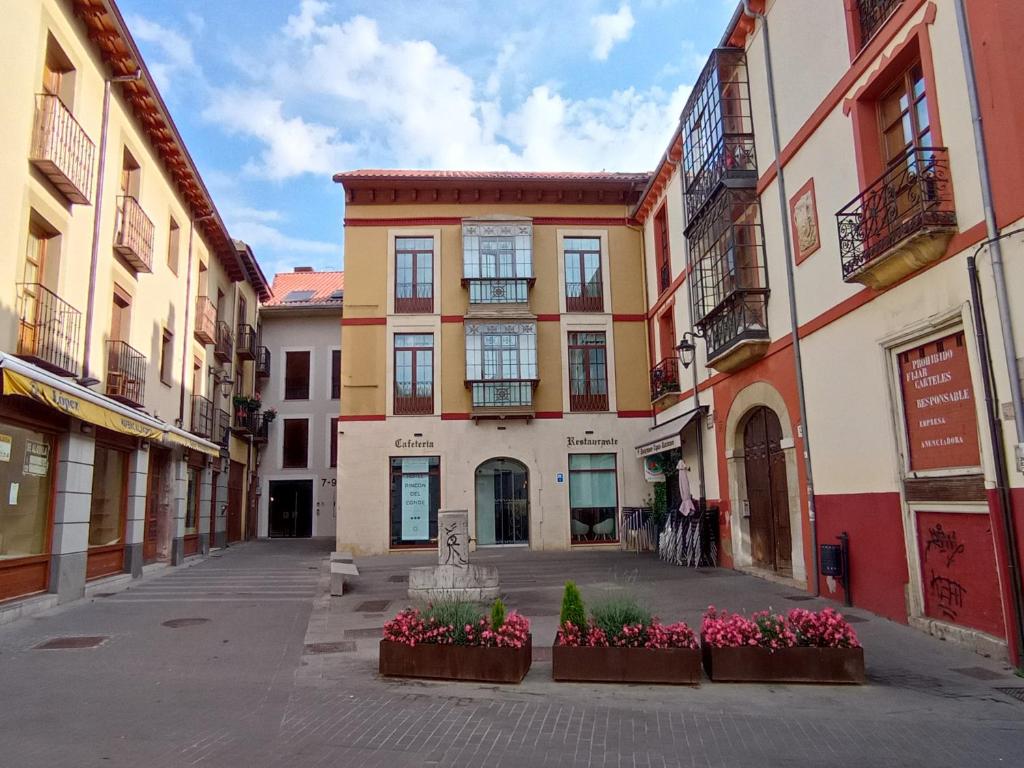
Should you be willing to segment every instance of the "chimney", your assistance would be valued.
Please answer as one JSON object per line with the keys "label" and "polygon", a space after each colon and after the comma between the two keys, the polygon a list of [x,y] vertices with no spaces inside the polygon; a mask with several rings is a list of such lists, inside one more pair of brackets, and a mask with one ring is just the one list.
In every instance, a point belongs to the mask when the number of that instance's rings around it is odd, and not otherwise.
{"label": "chimney", "polygon": [[299,266],[294,268],[294,273],[310,273],[314,271],[311,266]]}

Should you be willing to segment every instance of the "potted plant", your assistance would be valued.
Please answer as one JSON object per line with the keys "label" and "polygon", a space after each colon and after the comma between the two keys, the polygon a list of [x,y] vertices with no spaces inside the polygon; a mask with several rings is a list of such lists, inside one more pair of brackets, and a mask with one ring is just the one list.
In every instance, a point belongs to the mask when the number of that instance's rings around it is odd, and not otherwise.
{"label": "potted plant", "polygon": [[552,674],[556,681],[685,684],[699,684],[701,675],[699,646],[695,634],[685,623],[663,624],[630,597],[610,599],[595,605],[588,619],[578,587],[571,581],[566,583],[559,626],[552,652]]}
{"label": "potted plant", "polygon": [[385,676],[505,683],[520,683],[528,672],[532,659],[532,641],[529,631],[529,619],[514,611],[508,612],[499,598],[493,603],[489,615],[484,615],[475,604],[458,600],[439,601],[428,606],[424,611],[414,608],[406,608],[385,624],[380,646],[379,673]]}
{"label": "potted plant", "polygon": [[863,650],[853,629],[840,613],[830,608],[817,612],[793,608],[786,617],[767,611],[758,612],[749,617],[717,610],[711,605],[703,618],[701,630],[704,667],[712,681],[740,682],[830,683],[859,684],[865,681]]}

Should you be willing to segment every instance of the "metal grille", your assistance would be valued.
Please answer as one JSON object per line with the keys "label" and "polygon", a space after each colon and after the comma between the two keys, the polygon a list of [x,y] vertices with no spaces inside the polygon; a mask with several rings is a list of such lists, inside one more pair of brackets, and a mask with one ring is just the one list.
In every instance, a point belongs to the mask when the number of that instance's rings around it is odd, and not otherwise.
{"label": "metal grille", "polygon": [[219,319],[216,323],[215,336],[215,347],[214,352],[216,357],[223,362],[230,361],[233,355],[233,349],[234,341],[232,335],[230,325],[225,321]]}
{"label": "metal grille", "polygon": [[106,636],[65,636],[51,639],[36,645],[33,649],[44,650],[59,650],[84,649],[97,647],[105,643],[109,638]]}
{"label": "metal grille", "polygon": [[65,375],[77,375],[79,370],[80,313],[54,293],[38,283],[18,283],[18,308],[19,324],[18,355],[32,360],[43,367]]}
{"label": "metal grille", "polygon": [[255,360],[258,341],[257,331],[250,325],[242,323],[237,326],[237,354],[240,359],[247,360]]}
{"label": "metal grille", "polygon": [[902,0],[857,0],[857,10],[859,26],[859,42],[861,49],[865,46],[894,11],[901,4]]}
{"label": "metal grille", "polygon": [[108,341],[107,376],[107,395],[136,406],[142,406],[144,402],[144,393],[147,363],[144,355],[123,341]]}
{"label": "metal grille", "polygon": [[196,319],[194,333],[197,340],[204,344],[213,344],[216,337],[216,307],[210,298],[206,296],[198,296],[196,300]]}
{"label": "metal grille", "polygon": [[258,378],[266,378],[270,376],[271,370],[271,351],[265,346],[257,346],[256,357],[255,373]]}
{"label": "metal grille", "polygon": [[679,367],[679,361],[677,357],[670,357],[659,362],[650,372],[650,386],[652,402],[667,394],[680,392]]}
{"label": "metal grille", "polygon": [[129,195],[118,197],[117,222],[115,248],[133,268],[141,272],[151,272],[154,243],[154,225],[142,208],[137,199]]}
{"label": "metal grille", "polygon": [[1024,702],[1024,687],[999,687],[994,690],[996,690],[1018,700],[1019,701]]}
{"label": "metal grille", "polygon": [[191,428],[191,431],[198,436],[205,438],[209,438],[213,437],[214,427],[214,405],[212,401],[207,398],[200,395],[193,395]]}
{"label": "metal grille", "polygon": [[89,204],[92,188],[95,147],[82,127],[56,95],[43,93],[36,95],[36,107],[33,137],[30,159],[72,203]]}

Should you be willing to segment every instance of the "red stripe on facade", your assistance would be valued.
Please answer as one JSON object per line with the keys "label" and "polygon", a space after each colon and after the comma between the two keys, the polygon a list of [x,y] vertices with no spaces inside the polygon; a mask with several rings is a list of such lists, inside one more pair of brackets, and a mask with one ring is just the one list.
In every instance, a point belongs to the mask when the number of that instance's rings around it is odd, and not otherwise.
{"label": "red stripe on facade", "polygon": [[533,224],[542,226],[547,225],[582,226],[627,226],[634,222],[628,217],[617,218],[615,217],[545,217],[539,216],[533,218]]}
{"label": "red stripe on facade", "polygon": [[382,414],[350,414],[348,415],[342,415],[338,417],[339,422],[353,422],[376,421],[386,421],[386,415]]}
{"label": "red stripe on facade", "polygon": [[[344,218],[344,225],[355,227],[388,227],[461,225],[463,217],[450,217],[417,217],[395,218]],[[532,221],[535,226],[628,226],[635,223],[630,217],[547,217],[539,216],[533,217]]]}
{"label": "red stripe on facade", "polygon": [[534,417],[538,419],[559,419],[563,418],[563,413],[560,411],[537,411]]}
{"label": "red stripe on facade", "polygon": [[646,321],[647,317],[646,314],[613,313],[612,318],[614,322],[641,322]]}
{"label": "red stripe on facade", "polygon": [[620,418],[651,418],[654,412],[650,409],[646,410],[621,410],[617,411],[617,416]]}
{"label": "red stripe on facade", "polygon": [[398,218],[351,218],[345,217],[343,226],[364,227],[387,227],[410,226],[435,226],[461,224],[462,219],[458,217],[420,217]]}
{"label": "red stripe on facade", "polygon": [[342,326],[356,326],[379,325],[386,325],[386,317],[357,317],[355,318],[343,318],[341,322]]}
{"label": "red stripe on facade", "polygon": [[537,321],[542,322],[556,322],[560,320],[560,313],[545,313],[543,314],[538,314],[536,317]]}
{"label": "red stripe on facade", "polygon": [[441,416],[441,420],[469,420],[471,417],[469,413],[449,412],[442,412]]}
{"label": "red stripe on facade", "polygon": [[441,323],[463,323],[465,319],[463,315],[441,315]]}

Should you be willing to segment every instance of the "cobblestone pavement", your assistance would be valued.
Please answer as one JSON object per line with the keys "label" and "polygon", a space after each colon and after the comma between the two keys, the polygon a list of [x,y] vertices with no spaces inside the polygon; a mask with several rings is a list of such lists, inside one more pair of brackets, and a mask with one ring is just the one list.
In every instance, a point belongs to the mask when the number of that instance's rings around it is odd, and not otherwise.
{"label": "cobblestone pavement", "polygon": [[[571,575],[590,599],[629,587],[667,619],[697,620],[708,602],[740,610],[818,605],[785,586],[729,571],[677,569],[644,556],[610,553],[545,554],[514,550],[480,553],[475,560],[499,565],[506,600],[534,620],[535,662],[522,686],[381,680],[376,674],[376,646],[383,621],[404,605],[406,568],[430,561],[418,555],[360,560],[361,576],[350,595],[328,598],[323,558],[330,545],[317,542],[259,542],[228,550],[190,568],[174,569],[119,593],[0,628],[0,684],[5,708],[0,723],[1,766],[243,766],[683,766],[1018,766],[1024,753],[1024,704],[998,689],[1024,687],[1004,665],[863,612],[849,611],[867,650],[869,684],[861,687],[704,685],[698,688],[569,685],[550,682],[549,645],[556,621],[562,581]],[[70,635],[109,637],[97,648],[59,651],[33,649],[42,641]]]}

